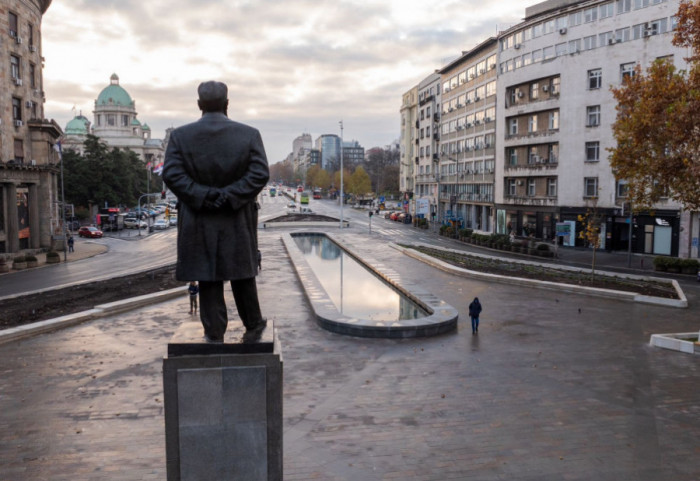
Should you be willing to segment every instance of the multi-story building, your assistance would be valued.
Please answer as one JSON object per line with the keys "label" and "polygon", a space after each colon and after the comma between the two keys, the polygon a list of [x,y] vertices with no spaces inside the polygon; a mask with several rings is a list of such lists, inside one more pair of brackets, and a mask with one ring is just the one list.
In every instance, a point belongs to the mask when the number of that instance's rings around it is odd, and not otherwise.
{"label": "multi-story building", "polygon": [[[418,117],[418,87],[416,86],[403,94],[402,104],[400,109],[401,121],[400,144],[399,179],[399,189],[406,197],[410,197],[414,191],[415,175],[415,166],[414,157],[416,157],[417,150],[419,122]],[[406,211],[410,210],[408,202],[404,204]]]}
{"label": "multi-story building", "polygon": [[363,163],[365,154],[364,147],[361,146],[358,141],[354,140],[350,141],[343,141],[343,157],[344,165],[359,165]]}
{"label": "multi-story building", "polygon": [[414,199],[416,215],[423,216],[427,218],[436,218],[438,210],[437,182],[438,150],[440,135],[440,119],[441,75],[436,72],[423,79],[418,85],[418,104],[415,121],[415,144],[414,158],[407,158],[406,162],[415,164],[415,186]]}
{"label": "multi-story building", "polygon": [[492,232],[496,138],[497,44],[496,37],[491,37],[455,60],[440,70],[442,91],[439,138],[439,151],[436,161],[439,196],[438,221],[456,221],[463,226],[484,232]]}
{"label": "multi-story building", "polygon": [[[672,46],[671,42],[678,5],[678,0],[627,0],[611,1],[549,0],[527,8],[524,21],[501,34],[499,38],[499,74],[497,120],[500,140],[496,158],[496,192],[497,232],[553,239],[556,223],[569,223],[575,233],[583,228],[577,217],[593,211],[602,218],[601,247],[609,249],[628,249],[629,213],[623,209],[625,201],[625,183],[615,181],[608,159],[608,149],[616,145],[611,127],[616,118],[615,101],[609,86],[619,86],[626,76],[634,75],[635,66],[647,67],[656,59],[667,58],[683,69],[686,52]],[[633,251],[671,255],[678,255],[681,206],[668,200],[657,206],[654,212],[635,215],[633,230]],[[576,235],[563,239],[567,245],[582,244]]]}
{"label": "multi-story building", "polygon": [[0,14],[0,57],[6,68],[0,70],[0,90],[4,107],[0,112],[0,253],[14,253],[24,249],[51,248],[54,233],[60,232],[60,222],[58,198],[59,158],[54,146],[63,133],[56,121],[44,119],[44,95],[42,69],[43,63],[40,32],[42,17],[51,4],[50,0],[10,0],[4,2]]}
{"label": "multi-story building", "polygon": [[316,149],[321,152],[321,168],[325,170],[331,170],[339,168],[340,164],[340,137],[334,134],[323,134],[316,139]]}
{"label": "multi-story building", "polygon": [[99,94],[94,104],[94,123],[92,124],[81,113],[66,124],[66,135],[62,142],[62,148],[83,152],[83,143],[89,133],[99,137],[101,141],[113,148],[128,149],[137,154],[143,161],[148,162],[155,166],[164,163],[165,141],[151,138],[151,130],[147,123],[141,123],[137,117],[136,104],[129,94],[119,83],[119,77],[114,73],[110,78],[110,83]]}

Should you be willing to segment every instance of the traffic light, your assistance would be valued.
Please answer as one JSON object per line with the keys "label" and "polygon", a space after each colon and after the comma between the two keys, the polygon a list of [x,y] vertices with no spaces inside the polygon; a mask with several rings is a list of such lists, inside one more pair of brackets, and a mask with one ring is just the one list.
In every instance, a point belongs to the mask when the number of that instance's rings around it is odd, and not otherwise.
{"label": "traffic light", "polygon": [[161,193],[161,199],[164,199],[162,200],[166,199],[166,192],[164,189]]}

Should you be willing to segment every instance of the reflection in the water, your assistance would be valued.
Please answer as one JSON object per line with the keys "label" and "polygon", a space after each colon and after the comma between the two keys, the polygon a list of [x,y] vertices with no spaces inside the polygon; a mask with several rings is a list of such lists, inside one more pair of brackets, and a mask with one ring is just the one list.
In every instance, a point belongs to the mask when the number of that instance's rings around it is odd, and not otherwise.
{"label": "reflection in the water", "polygon": [[293,235],[294,240],[305,256],[306,260],[340,313],[347,316],[378,321],[396,321],[421,318],[428,315],[422,308],[393,288],[345,252],[325,235],[311,234]]}

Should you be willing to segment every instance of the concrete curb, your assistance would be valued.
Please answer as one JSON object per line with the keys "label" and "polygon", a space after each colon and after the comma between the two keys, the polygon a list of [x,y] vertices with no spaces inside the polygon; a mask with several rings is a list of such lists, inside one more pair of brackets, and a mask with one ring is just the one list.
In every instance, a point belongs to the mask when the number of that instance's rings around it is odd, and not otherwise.
{"label": "concrete curb", "polygon": [[20,326],[0,331],[0,344],[11,342],[55,330],[72,326],[84,322],[111,315],[152,304],[165,301],[188,294],[184,284],[180,287],[132,298],[96,306],[92,309],[56,318]]}
{"label": "concrete curb", "polygon": [[690,354],[700,354],[700,342],[691,341],[690,339],[698,339],[698,332],[693,332],[691,333],[659,334],[653,334],[650,339],[650,345],[654,347],[662,348]]}
{"label": "concrete curb", "polygon": [[[492,274],[469,270],[455,266],[420,252],[391,243],[390,246],[408,256],[445,271],[461,276],[508,284],[534,287],[600,297],[678,308],[688,308],[688,301],[677,280],[608,272],[604,271],[595,271],[599,275],[638,280],[652,280],[658,282],[671,284],[680,299],[668,299],[657,297],[641,295],[637,293],[559,283],[554,282]],[[569,266],[564,266],[513,259],[507,259],[506,262],[545,267],[550,267],[554,269],[575,272],[588,272],[588,270]],[[468,255],[482,258],[504,260],[499,257],[469,253]],[[464,254],[463,251],[439,248],[444,251]],[[417,243],[413,245],[437,248],[434,246]]]}
{"label": "concrete curb", "polygon": [[[315,227],[332,227],[339,226],[340,220],[334,222],[328,222],[312,221],[306,222],[302,221],[290,222],[286,222],[282,221],[278,222],[264,222],[258,225],[264,229],[276,227],[298,227],[302,228]],[[343,228],[349,228],[350,224],[349,221],[343,220]]]}

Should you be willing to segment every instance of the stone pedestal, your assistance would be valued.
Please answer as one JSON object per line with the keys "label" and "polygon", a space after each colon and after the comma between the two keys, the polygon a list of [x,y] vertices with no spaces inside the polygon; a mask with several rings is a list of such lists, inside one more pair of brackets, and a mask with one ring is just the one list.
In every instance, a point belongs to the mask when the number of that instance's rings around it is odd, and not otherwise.
{"label": "stone pedestal", "polygon": [[186,323],[175,334],[168,346],[168,354],[163,365],[167,476],[168,481],[219,480],[282,481],[282,357],[272,322],[268,320],[268,325],[259,340],[251,342],[243,338],[244,327],[227,331],[224,344],[203,343],[203,329],[199,322]]}

